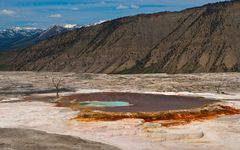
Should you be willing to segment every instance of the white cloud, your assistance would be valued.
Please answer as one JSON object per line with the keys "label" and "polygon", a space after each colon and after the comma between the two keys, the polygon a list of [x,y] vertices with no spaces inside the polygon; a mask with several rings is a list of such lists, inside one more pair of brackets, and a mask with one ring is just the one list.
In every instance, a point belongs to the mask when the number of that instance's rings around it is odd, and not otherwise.
{"label": "white cloud", "polygon": [[2,15],[9,16],[13,16],[17,13],[15,11],[6,9],[4,9],[0,11],[1,16]]}
{"label": "white cloud", "polygon": [[76,11],[80,9],[76,7],[70,9]]}
{"label": "white cloud", "polygon": [[63,16],[60,14],[53,14],[48,17],[52,18],[61,18]]}
{"label": "white cloud", "polygon": [[130,5],[125,5],[121,4],[117,6],[116,9],[130,9],[128,8],[134,9],[138,9],[139,7],[139,6],[134,4]]}
{"label": "white cloud", "polygon": [[129,6],[121,4],[117,6],[116,9],[128,9],[129,7]]}
{"label": "white cloud", "polygon": [[137,5],[136,5],[133,4],[129,6],[134,9],[138,9],[140,7]]}

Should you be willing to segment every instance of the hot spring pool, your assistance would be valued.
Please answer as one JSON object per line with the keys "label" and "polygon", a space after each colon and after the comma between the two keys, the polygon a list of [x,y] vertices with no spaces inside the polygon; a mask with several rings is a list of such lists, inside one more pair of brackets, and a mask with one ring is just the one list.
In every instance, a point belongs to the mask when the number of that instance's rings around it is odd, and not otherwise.
{"label": "hot spring pool", "polygon": [[117,101],[86,101],[84,102],[80,102],[80,106],[96,107],[119,107],[127,106],[131,105],[127,102]]}
{"label": "hot spring pool", "polygon": [[67,96],[65,99],[61,101],[62,105],[67,106],[69,102],[74,101],[75,104],[81,107],[93,107],[94,110],[96,110],[114,112],[154,112],[174,110],[182,110],[196,108],[201,107],[208,104],[217,102],[209,99],[207,99],[195,97],[173,96],[169,95],[147,94],[141,93],[132,93],[110,92],[104,92],[102,93],[84,93]]}

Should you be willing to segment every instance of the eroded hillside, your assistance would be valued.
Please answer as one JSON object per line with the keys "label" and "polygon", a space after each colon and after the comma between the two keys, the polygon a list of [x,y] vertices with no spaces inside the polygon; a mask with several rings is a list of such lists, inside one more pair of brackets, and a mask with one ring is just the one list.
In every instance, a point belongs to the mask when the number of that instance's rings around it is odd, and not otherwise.
{"label": "eroded hillside", "polygon": [[43,41],[31,47],[18,52],[18,55],[12,59],[10,70],[50,71],[69,71],[97,73],[154,73],[158,72],[177,73],[208,72],[219,72],[240,71],[240,62],[238,58],[240,57],[240,43],[238,42],[240,37],[240,2],[237,0],[234,1],[211,4],[196,8],[186,10],[179,12],[168,12],[153,14],[128,17],[118,19],[110,21],[94,26],[86,27],[66,33],[60,36]]}

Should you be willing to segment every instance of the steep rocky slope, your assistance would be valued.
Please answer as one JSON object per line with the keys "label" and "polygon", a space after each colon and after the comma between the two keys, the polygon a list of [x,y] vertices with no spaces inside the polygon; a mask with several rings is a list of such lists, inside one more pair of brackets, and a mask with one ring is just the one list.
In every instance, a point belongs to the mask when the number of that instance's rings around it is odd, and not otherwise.
{"label": "steep rocky slope", "polygon": [[98,25],[82,28],[77,30],[71,31],[59,36],[39,43],[29,48],[19,51],[17,56],[11,62],[11,70],[57,71],[70,71],[100,73],[153,73],[157,72],[178,73],[207,72],[215,72],[240,71],[240,39],[240,0],[230,1],[206,5],[201,7],[189,9],[179,12],[167,12],[145,15],[145,14],[129,17],[121,18],[103,23]]}

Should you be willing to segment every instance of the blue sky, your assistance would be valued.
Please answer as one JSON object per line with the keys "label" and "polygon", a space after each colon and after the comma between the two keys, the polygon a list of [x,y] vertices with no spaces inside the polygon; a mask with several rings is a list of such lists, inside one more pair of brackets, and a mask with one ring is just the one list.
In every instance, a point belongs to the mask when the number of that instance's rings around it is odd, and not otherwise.
{"label": "blue sky", "polygon": [[103,20],[107,20],[114,19],[119,17],[133,15],[141,13],[151,13],[165,11],[178,11],[186,8],[198,6],[208,3],[218,2],[222,0],[0,0],[0,29],[3,29],[17,26],[24,27],[22,26],[44,28],[57,24],[61,25],[68,24],[75,24],[84,25],[91,24]]}

